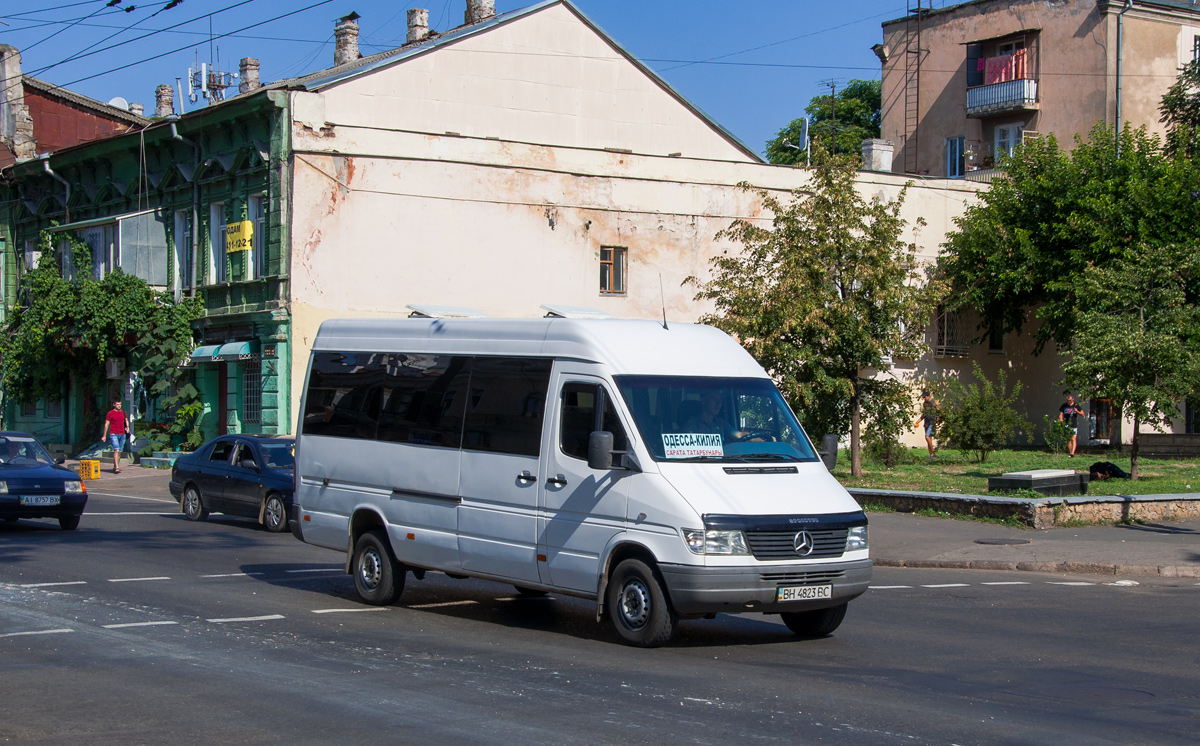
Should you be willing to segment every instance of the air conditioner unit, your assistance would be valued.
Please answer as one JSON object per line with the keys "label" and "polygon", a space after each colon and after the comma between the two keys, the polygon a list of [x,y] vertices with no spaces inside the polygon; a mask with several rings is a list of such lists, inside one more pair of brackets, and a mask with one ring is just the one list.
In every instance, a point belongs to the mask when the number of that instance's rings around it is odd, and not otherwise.
{"label": "air conditioner unit", "polygon": [[125,359],[109,359],[105,361],[106,378],[112,380],[120,380],[126,378],[126,363]]}

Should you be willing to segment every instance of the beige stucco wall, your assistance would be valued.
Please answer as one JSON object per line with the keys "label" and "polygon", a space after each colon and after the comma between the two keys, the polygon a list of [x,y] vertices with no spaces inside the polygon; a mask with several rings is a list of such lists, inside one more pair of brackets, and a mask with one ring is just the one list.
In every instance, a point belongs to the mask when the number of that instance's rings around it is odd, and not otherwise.
{"label": "beige stucco wall", "polygon": [[[995,0],[966,4],[929,14],[924,20],[920,38],[921,64],[918,174],[945,175],[945,138],[965,136],[967,143],[992,144],[995,126],[1021,122],[1030,131],[1055,134],[1060,143],[1070,148],[1076,135],[1085,135],[1099,121],[1112,125],[1116,119],[1117,12],[1122,3],[1103,4],[1093,0],[1065,0],[1051,3],[1040,0]],[[1193,38],[1200,23],[1200,10],[1169,10],[1138,3],[1125,16],[1122,80],[1122,119],[1160,134],[1159,100],[1174,80],[1179,65],[1191,59]],[[1037,51],[1034,72],[1038,87],[1038,110],[994,115],[979,119],[966,117],[966,44],[1012,34],[1024,30],[1035,30]],[[883,42],[889,58],[882,66],[883,96],[882,137],[896,143],[895,171],[904,171],[906,149],[913,145],[905,140],[905,76],[910,25],[902,21],[883,24]]]}

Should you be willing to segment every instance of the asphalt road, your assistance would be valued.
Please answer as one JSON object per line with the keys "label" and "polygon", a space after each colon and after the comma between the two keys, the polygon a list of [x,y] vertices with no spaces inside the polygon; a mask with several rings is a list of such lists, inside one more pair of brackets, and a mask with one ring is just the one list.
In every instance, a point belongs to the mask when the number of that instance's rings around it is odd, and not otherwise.
{"label": "asphalt road", "polygon": [[508,586],[429,574],[423,582],[411,579],[399,605],[382,609],[361,605],[343,568],[344,556],[261,530],[251,521],[213,516],[204,524],[185,521],[168,495],[127,482],[115,493],[96,483],[79,531],[63,533],[52,520],[0,524],[0,743],[60,744],[261,743],[313,744],[354,741],[463,744],[818,743],[841,744],[1194,744],[1200,731],[1200,585],[1195,579],[1153,579],[1129,586],[1091,576],[881,568],[834,637],[798,641],[774,616],[728,616],[684,622],[671,646],[650,651],[625,647],[608,625],[595,622],[594,604],[571,598],[521,598]]}

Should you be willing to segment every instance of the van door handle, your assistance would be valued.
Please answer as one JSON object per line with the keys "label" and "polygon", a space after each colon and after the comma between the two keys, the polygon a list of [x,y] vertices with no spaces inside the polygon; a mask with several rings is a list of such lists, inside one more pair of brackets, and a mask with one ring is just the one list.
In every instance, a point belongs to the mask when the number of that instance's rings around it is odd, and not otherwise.
{"label": "van door handle", "polygon": [[536,477],[527,470],[519,474],[517,477],[518,480],[524,482],[531,482],[536,481]]}
{"label": "van door handle", "polygon": [[553,486],[563,487],[567,486],[568,482],[563,474],[559,474],[555,476],[557,477],[547,478],[547,484]]}

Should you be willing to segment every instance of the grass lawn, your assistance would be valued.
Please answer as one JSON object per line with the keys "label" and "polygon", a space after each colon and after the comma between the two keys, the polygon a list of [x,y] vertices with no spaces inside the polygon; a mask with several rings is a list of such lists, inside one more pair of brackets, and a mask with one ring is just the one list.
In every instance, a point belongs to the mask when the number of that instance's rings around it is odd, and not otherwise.
{"label": "grass lawn", "polygon": [[[874,488],[972,494],[987,494],[987,478],[1009,472],[1036,469],[1071,469],[1083,472],[1095,461],[1110,461],[1126,471],[1130,470],[1130,457],[1115,452],[1097,453],[1079,453],[1072,459],[1063,453],[1056,456],[1044,450],[1004,450],[990,453],[986,463],[979,463],[973,454],[950,449],[940,449],[932,462],[927,462],[925,449],[911,451],[913,462],[896,466],[888,470],[864,457],[864,475],[859,478],[850,478],[849,448],[839,450],[837,467],[832,473],[846,487]],[[1200,492],[1200,459],[1148,459],[1140,458],[1140,479],[1135,482],[1128,480],[1110,480],[1091,482],[1088,495],[1126,495]]]}

